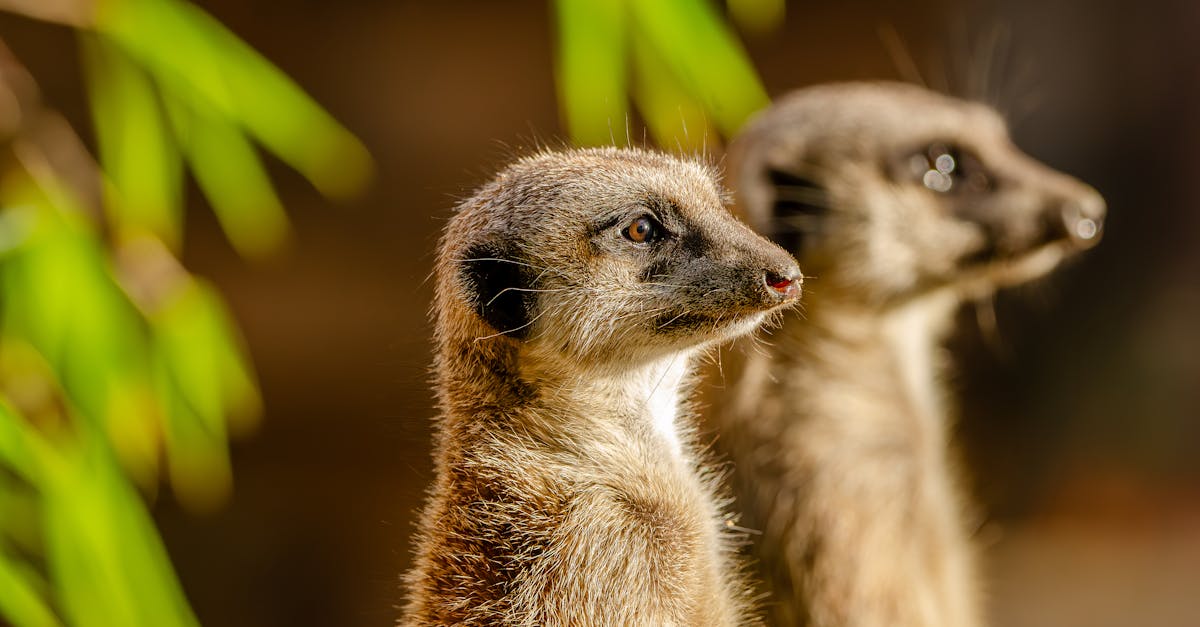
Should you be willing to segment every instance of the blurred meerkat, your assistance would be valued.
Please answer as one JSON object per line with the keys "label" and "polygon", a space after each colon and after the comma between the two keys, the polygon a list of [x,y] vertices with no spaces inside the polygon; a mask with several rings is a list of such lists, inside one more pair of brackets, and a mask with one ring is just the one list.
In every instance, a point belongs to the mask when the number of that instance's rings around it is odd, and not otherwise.
{"label": "blurred meerkat", "polygon": [[753,330],[771,312],[798,299],[801,278],[794,259],[728,213],[718,184],[707,167],[643,150],[591,149],[542,153],[517,161],[461,204],[445,230],[435,268],[435,383],[440,409],[435,438],[435,477],[420,523],[403,625],[729,625],[754,623],[749,586],[743,580],[715,473],[693,438],[688,404],[694,356],[706,347]]}
{"label": "blurred meerkat", "polygon": [[767,346],[724,368],[731,392],[714,414],[724,446],[733,459],[738,508],[747,514],[746,525],[763,531],[754,547],[770,592],[763,604],[775,625],[971,627],[982,620],[967,513],[948,444],[948,417],[938,376],[944,365],[939,345],[960,303],[1045,274],[1066,257],[1098,242],[1106,205],[1094,189],[1028,157],[1012,144],[1003,121],[992,109],[903,84],[831,84],[798,90],[753,120],[730,149],[731,176],[739,208],[750,224],[794,253],[813,281],[801,315],[789,316]]}

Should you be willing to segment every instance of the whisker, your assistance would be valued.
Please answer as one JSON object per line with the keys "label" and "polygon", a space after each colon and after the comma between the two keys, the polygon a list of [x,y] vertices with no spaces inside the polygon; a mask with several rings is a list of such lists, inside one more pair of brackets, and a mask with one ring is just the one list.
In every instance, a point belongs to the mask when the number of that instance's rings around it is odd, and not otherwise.
{"label": "whisker", "polygon": [[916,62],[905,44],[894,24],[882,24],[878,30],[878,35],[890,56],[894,66],[904,81],[927,88],[929,87],[921,74]]}
{"label": "whisker", "polygon": [[723,387],[727,386],[728,384],[723,366],[723,350],[719,345],[716,349],[717,367],[722,386]]}
{"label": "whisker", "polygon": [[510,291],[523,292],[555,292],[576,289],[578,288],[571,287],[544,289],[528,288],[508,287],[501,290],[488,301],[484,306],[488,306],[492,305],[494,301],[505,293]]}
{"label": "whisker", "polygon": [[666,322],[662,324],[657,327],[659,329],[665,328],[675,321],[684,316],[687,315],[688,312],[685,311],[680,313]]}
{"label": "whisker", "polygon": [[668,287],[683,289],[693,289],[697,286],[690,285],[680,284],[663,283],[657,282],[650,282],[649,281],[641,283],[644,285]]}
{"label": "whisker", "polygon": [[[535,283],[541,280],[546,274],[546,273],[551,272],[551,268],[546,267],[536,276],[531,280],[531,283]],[[555,272],[555,276],[558,276],[562,278],[566,276],[561,273]]]}
{"label": "whisker", "polygon": [[661,385],[674,366],[681,353],[676,353],[672,358],[670,363],[653,387],[651,389],[646,399],[648,403],[650,398],[654,394]]}
{"label": "whisker", "polygon": [[531,268],[544,271],[550,271],[551,268],[508,259],[491,257],[481,257],[479,258],[472,258],[454,259],[454,261],[461,262],[469,262],[492,261],[502,262]]}
{"label": "whisker", "polygon": [[526,328],[530,326],[547,313],[550,309],[547,309],[531,320],[524,324],[514,328],[500,331],[496,333],[489,335],[476,338],[472,341],[477,342],[493,338]]}
{"label": "whisker", "polygon": [[647,310],[641,310],[621,315],[611,319],[614,321],[620,320],[640,315],[645,315],[649,317],[657,313],[670,309],[670,306],[661,306],[663,307],[654,308]]}

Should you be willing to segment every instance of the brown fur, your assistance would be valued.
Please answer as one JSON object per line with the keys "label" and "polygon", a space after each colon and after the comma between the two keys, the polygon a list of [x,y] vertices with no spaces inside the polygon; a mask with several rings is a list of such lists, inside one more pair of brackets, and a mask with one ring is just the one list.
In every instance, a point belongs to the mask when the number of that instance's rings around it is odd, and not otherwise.
{"label": "brown fur", "polygon": [[[536,155],[514,163],[462,204],[444,232],[436,267],[436,296],[432,314],[436,327],[435,385],[440,406],[435,445],[435,477],[416,540],[415,565],[406,578],[408,601],[402,625],[732,625],[753,623],[749,593],[734,553],[734,536],[711,466],[690,435],[692,417],[680,400],[690,394],[692,357],[703,348],[752,330],[768,313],[798,296],[799,272],[789,255],[733,218],[724,207],[719,187],[707,168],[644,150],[590,149]],[[622,233],[643,215],[652,215],[668,235],[654,243],[634,243]],[[795,281],[785,293],[764,284],[764,273],[790,276]]]}
{"label": "brown fur", "polygon": [[[982,621],[970,522],[950,458],[948,421],[938,380],[944,362],[938,346],[960,302],[1049,272],[1064,256],[1097,242],[1105,204],[1093,189],[1030,159],[1011,144],[1002,120],[990,109],[906,85],[848,84],[804,89],[783,99],[753,122],[735,143],[730,159],[739,205],[751,224],[791,249],[813,280],[802,315],[790,316],[768,347],[724,368],[733,392],[714,417],[734,463],[739,506],[748,516],[747,525],[764,531],[754,547],[770,592],[765,604],[774,624],[873,627],[970,627]],[[935,159],[948,153],[956,168],[937,175]]]}

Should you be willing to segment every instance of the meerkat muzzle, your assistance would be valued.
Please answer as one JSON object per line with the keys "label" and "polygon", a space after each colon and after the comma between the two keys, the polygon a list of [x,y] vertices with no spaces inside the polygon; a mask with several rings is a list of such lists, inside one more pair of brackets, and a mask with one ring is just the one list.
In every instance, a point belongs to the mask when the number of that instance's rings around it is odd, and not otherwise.
{"label": "meerkat muzzle", "polygon": [[1061,222],[1060,228],[1067,239],[1080,249],[1090,248],[1099,242],[1103,232],[1104,220],[1106,213],[1106,205],[1100,194],[1089,189],[1089,192],[1064,204],[1060,212]]}

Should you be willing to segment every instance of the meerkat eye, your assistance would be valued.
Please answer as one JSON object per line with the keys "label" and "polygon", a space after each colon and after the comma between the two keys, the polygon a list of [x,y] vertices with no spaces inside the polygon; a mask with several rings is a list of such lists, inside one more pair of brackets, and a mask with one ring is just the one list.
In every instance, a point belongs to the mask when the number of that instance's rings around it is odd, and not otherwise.
{"label": "meerkat eye", "polygon": [[912,174],[919,179],[924,186],[938,193],[965,192],[985,192],[991,188],[991,178],[980,160],[971,152],[953,144],[933,143],[914,153],[908,159],[908,166]]}
{"label": "meerkat eye", "polygon": [[627,239],[635,243],[650,243],[658,240],[663,237],[663,228],[651,217],[647,215],[643,215],[634,219],[623,231],[623,236]]}

